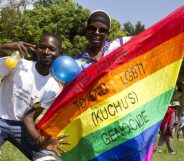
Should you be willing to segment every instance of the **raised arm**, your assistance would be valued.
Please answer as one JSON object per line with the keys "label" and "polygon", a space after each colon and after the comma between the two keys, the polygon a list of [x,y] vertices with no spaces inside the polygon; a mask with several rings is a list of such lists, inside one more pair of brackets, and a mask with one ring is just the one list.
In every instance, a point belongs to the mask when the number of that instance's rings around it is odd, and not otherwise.
{"label": "raised arm", "polygon": [[30,44],[25,42],[19,41],[18,42],[14,42],[5,44],[2,44],[0,47],[1,51],[5,50],[9,50],[13,51],[17,50],[19,51],[22,58],[27,58],[28,56],[28,49],[34,51],[36,50],[36,45]]}

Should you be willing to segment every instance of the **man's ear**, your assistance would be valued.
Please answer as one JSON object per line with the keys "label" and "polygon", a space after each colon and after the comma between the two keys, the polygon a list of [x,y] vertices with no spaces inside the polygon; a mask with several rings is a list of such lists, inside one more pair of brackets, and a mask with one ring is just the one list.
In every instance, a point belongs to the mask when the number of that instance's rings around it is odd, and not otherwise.
{"label": "man's ear", "polygon": [[107,34],[108,37],[110,35],[110,31],[108,31]]}

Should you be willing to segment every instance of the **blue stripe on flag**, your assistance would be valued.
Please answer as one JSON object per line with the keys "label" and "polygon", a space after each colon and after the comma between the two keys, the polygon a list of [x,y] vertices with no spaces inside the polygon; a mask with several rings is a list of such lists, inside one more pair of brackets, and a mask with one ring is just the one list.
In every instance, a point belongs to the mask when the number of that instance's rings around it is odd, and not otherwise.
{"label": "blue stripe on flag", "polygon": [[139,161],[143,160],[146,155],[149,148],[152,144],[153,143],[155,142],[156,136],[158,133],[159,128],[161,123],[161,120],[154,125],[149,128],[142,133],[135,137],[113,148],[103,153],[97,157],[89,161]]}

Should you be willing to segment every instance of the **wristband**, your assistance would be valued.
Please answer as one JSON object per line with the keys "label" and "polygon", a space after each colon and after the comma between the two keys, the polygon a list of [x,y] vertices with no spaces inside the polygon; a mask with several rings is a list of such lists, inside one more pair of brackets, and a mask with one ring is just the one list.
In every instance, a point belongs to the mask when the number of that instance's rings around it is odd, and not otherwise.
{"label": "wristband", "polygon": [[40,144],[44,139],[45,141],[45,137],[43,136],[38,136],[35,143],[36,145]]}

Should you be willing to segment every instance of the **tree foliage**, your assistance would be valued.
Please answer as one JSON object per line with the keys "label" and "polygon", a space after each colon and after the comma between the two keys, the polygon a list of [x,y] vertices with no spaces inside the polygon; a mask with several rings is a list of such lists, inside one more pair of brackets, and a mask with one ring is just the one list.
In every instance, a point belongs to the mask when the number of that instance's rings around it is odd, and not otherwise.
{"label": "tree foliage", "polygon": [[131,22],[127,21],[129,22],[123,24],[125,33],[127,36],[134,36],[140,33],[141,31],[142,33],[145,29],[145,25],[142,25],[140,21],[138,21],[135,25],[134,27]]}
{"label": "tree foliage", "polygon": [[[84,50],[88,42],[85,37],[85,27],[87,18],[89,15],[89,10],[84,8],[80,5],[75,3],[71,0],[19,0],[20,1],[12,0],[7,1],[7,5],[3,7],[0,11],[0,37],[1,35],[0,43],[15,41],[19,41],[19,40],[35,44],[37,44],[41,35],[46,32],[53,32],[59,36],[61,36],[63,44],[62,45],[63,53],[74,56],[78,54],[83,50]],[[109,41],[115,38],[125,36],[124,32],[121,28],[120,23],[113,19],[112,20],[111,34],[108,37]],[[28,4],[32,4],[32,8],[28,10]]]}

